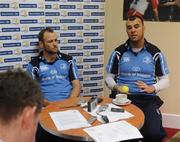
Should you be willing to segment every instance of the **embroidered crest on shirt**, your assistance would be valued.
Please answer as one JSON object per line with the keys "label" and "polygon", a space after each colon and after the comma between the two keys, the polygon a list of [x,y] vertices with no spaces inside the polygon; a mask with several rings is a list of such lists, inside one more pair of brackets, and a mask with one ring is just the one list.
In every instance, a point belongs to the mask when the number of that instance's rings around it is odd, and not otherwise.
{"label": "embroidered crest on shirt", "polygon": [[123,57],[122,61],[123,59],[123,62],[129,62],[130,60],[130,58],[128,57]]}
{"label": "embroidered crest on shirt", "polygon": [[42,65],[41,64],[40,69],[42,72],[49,70],[48,66],[46,65]]}
{"label": "embroidered crest on shirt", "polygon": [[144,57],[143,59],[143,63],[149,64],[150,62],[151,64],[151,59],[148,57]]}
{"label": "embroidered crest on shirt", "polygon": [[61,64],[60,69],[63,70],[67,70],[67,65],[65,64]]}

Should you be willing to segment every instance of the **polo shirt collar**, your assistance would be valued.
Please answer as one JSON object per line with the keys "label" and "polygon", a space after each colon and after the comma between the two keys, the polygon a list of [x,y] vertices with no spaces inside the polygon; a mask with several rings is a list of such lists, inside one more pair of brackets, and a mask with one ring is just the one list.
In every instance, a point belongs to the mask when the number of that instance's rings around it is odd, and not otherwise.
{"label": "polo shirt collar", "polygon": [[[133,51],[131,46],[130,43],[130,39],[128,39],[125,43],[125,45],[126,49],[130,51],[135,54],[137,54],[137,53]],[[145,41],[145,45],[144,46],[138,53],[144,50],[146,50],[147,46],[148,48],[148,43],[146,39],[144,39]]]}
{"label": "polo shirt collar", "polygon": [[53,63],[61,58],[61,55],[59,51],[58,50],[57,56],[54,62],[49,62],[51,63],[47,62],[47,61],[43,56],[43,51],[41,51],[38,57],[41,61],[47,63],[52,64]]}

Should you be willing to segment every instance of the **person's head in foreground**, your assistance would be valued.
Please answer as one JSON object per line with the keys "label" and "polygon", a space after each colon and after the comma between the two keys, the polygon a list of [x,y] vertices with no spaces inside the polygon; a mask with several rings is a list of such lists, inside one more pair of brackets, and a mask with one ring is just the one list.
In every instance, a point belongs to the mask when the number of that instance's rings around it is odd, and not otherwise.
{"label": "person's head in foreground", "polygon": [[38,85],[35,80],[31,79],[26,73],[19,69],[18,70],[3,72],[5,73],[0,73],[0,141],[7,142],[34,142],[35,140],[35,135],[38,121],[38,117],[42,107],[42,101],[43,99]]}

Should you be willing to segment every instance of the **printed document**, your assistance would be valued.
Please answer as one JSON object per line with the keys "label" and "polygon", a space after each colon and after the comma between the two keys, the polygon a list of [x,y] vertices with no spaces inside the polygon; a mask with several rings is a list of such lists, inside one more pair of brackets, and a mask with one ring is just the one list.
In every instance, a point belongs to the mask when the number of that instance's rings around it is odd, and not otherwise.
{"label": "printed document", "polygon": [[67,110],[67,111],[51,112],[49,113],[58,131],[66,130],[71,129],[79,128],[83,127],[87,127],[91,126],[84,117],[78,110]]}
{"label": "printed document", "polygon": [[97,113],[100,107],[100,105],[97,106],[92,112],[88,112],[87,109],[83,109],[92,115],[97,117],[100,122],[103,122],[101,118],[101,115],[104,115],[108,117],[110,123],[111,122],[117,121],[123,119],[127,119],[131,117],[134,117],[134,115],[129,112],[125,110],[124,112],[112,112],[111,110],[112,106],[114,108],[120,108],[120,107],[115,105],[111,103],[107,104],[108,106],[108,108],[104,111],[100,112],[99,114]]}
{"label": "printed document", "polygon": [[96,126],[83,129],[86,132],[97,142],[114,142],[126,140],[129,140],[143,138],[141,134],[138,129],[127,122],[125,121],[117,121],[119,122],[108,123]]}

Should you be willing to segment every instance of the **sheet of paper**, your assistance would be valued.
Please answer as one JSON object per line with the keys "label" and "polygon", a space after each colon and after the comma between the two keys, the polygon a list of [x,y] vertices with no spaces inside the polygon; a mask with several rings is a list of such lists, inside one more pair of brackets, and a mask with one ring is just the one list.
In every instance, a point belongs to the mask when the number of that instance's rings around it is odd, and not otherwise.
{"label": "sheet of paper", "polygon": [[57,129],[57,130],[61,131],[62,130],[72,129],[84,127],[88,127],[91,126],[84,117],[78,110],[67,110],[67,111],[51,112],[49,113]]}
{"label": "sheet of paper", "polygon": [[92,115],[95,116],[97,116],[98,120],[102,122],[103,122],[101,118],[101,115],[106,115],[108,117],[109,121],[109,122],[113,122],[121,119],[125,119],[135,116],[127,111],[121,112],[112,112],[111,110],[112,106],[114,108],[120,108],[120,107],[110,103],[109,105],[108,103],[108,108],[104,111],[99,113],[100,115],[97,114],[98,108],[99,110],[100,105],[99,104],[93,112],[88,112],[86,108],[85,111],[86,111]]}
{"label": "sheet of paper", "polygon": [[142,138],[142,136],[138,129],[127,122],[125,121],[119,121],[117,122],[109,123],[96,126],[88,128],[82,129],[86,132],[97,142],[115,142],[120,141],[133,139]]}

